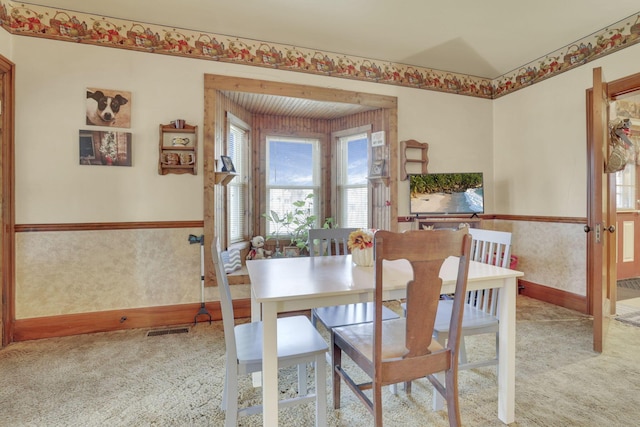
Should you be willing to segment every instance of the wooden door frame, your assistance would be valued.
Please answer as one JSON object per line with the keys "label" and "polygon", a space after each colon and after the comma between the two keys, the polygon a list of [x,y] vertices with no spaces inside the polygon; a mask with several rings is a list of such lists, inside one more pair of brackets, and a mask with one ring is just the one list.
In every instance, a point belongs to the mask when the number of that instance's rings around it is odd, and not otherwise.
{"label": "wooden door frame", "polygon": [[[640,72],[608,83],[607,82],[609,99],[614,99],[628,93],[640,90]],[[592,264],[592,258],[593,254],[588,243],[587,248],[587,286],[586,293],[588,313],[593,315],[597,298],[594,298],[594,274],[600,274],[602,273],[593,271]],[[587,194],[588,204],[590,204],[595,191],[600,191],[600,188],[593,188],[593,175],[597,169],[604,166],[600,164],[596,165],[590,155],[588,155],[588,177]],[[587,91],[587,130],[588,150],[591,150],[591,145],[590,124],[592,119],[591,114],[591,105],[593,101],[593,87]]]}
{"label": "wooden door frame", "polygon": [[15,219],[15,169],[14,146],[15,110],[15,64],[0,55],[0,83],[2,87],[2,93],[0,97],[2,117],[1,128],[2,134],[0,152],[0,166],[2,177],[2,183],[0,187],[2,202],[1,214],[2,228],[0,232],[0,242],[2,254],[1,260],[1,300],[2,308],[1,312],[3,329],[0,333],[1,337],[0,348],[5,346],[13,341],[13,336],[15,317],[15,237],[14,231]]}

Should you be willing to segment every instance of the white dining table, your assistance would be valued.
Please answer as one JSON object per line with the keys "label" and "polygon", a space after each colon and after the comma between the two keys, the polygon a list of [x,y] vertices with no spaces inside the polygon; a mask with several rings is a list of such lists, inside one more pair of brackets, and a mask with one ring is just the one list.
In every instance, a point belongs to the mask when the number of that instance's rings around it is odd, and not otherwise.
{"label": "white dining table", "polygon": [[[336,256],[279,258],[246,261],[251,283],[251,312],[253,321],[263,320],[263,367],[262,372],[263,426],[278,426],[278,369],[276,345],[278,313],[310,309],[318,307],[373,301],[374,267],[363,267],[352,264],[351,255]],[[515,317],[517,288],[516,277],[524,276],[522,272],[470,261],[467,290],[500,288],[498,306],[499,327],[498,400],[498,418],[507,425],[515,421]],[[385,261],[383,276],[383,296],[385,300],[403,299],[406,295],[406,283],[413,276],[408,261]],[[442,294],[454,293],[458,259],[453,257],[446,260],[439,275],[443,281]]]}

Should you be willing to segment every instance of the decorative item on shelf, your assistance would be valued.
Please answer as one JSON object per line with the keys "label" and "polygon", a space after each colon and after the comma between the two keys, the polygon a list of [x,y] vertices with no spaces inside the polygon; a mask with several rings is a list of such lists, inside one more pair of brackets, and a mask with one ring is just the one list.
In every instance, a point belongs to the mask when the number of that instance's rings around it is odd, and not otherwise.
{"label": "decorative item on shelf", "polygon": [[222,169],[223,172],[235,172],[235,168],[233,164],[232,159],[228,156],[226,156],[222,155],[221,158],[223,166]]}
{"label": "decorative item on shelf", "polygon": [[253,237],[251,241],[251,248],[249,252],[246,257],[247,260],[255,260],[271,258],[272,252],[264,249],[265,244],[265,240],[263,236],[258,236]]}
{"label": "decorative item on shelf", "polygon": [[185,146],[189,144],[190,140],[189,138],[185,137],[173,137],[172,140],[172,145],[175,146]]}
{"label": "decorative item on shelf", "polygon": [[300,250],[301,249],[296,246],[285,246],[284,249],[284,257],[296,257],[300,256]]}
{"label": "decorative item on shelf", "polygon": [[180,153],[179,156],[181,165],[192,165],[194,162],[194,155],[191,153]]}
{"label": "decorative item on shelf", "polygon": [[382,177],[384,168],[385,161],[386,160],[382,159],[380,160],[376,160],[372,162],[371,168],[369,176],[372,177]]}
{"label": "decorative item on shelf", "polygon": [[350,250],[351,250],[352,260],[356,265],[368,267],[374,265],[373,252],[373,246],[374,230],[366,230],[360,229],[350,233],[347,245]]}
{"label": "decorative item on shelf", "polygon": [[178,165],[180,162],[180,157],[178,153],[165,153],[164,155],[163,164],[168,165]]}
{"label": "decorative item on shelf", "polygon": [[184,119],[177,119],[169,123],[173,124],[176,129],[183,129],[185,124],[186,123]]}

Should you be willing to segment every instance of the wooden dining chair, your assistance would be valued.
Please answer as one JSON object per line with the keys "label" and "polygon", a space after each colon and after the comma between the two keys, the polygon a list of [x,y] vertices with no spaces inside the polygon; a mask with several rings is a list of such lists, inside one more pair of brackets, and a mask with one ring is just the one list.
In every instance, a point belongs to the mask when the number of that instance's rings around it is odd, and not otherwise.
{"label": "wooden dining chair", "polygon": [[[335,306],[321,307],[312,309],[311,314],[311,320],[313,325],[317,328],[319,323],[330,332],[330,336],[331,346],[333,343],[333,328],[348,325],[369,322],[373,321],[374,305],[372,302],[362,302]],[[311,257],[327,255],[328,256],[345,254],[348,252],[347,243],[351,232],[358,230],[357,228],[335,228],[331,229],[310,229],[308,234],[309,242],[309,252]],[[400,317],[394,311],[386,307],[383,307],[383,319],[386,320]]]}
{"label": "wooden dining chair", "polygon": [[[381,390],[383,386],[404,382],[407,393],[411,392],[410,381],[426,376],[434,386],[436,391],[446,398],[450,426],[457,426],[461,424],[458,400],[458,360],[462,314],[467,283],[471,238],[466,228],[459,230],[410,231],[402,233],[376,231],[374,238],[375,278],[374,300],[375,310],[373,322],[334,328],[333,362],[333,392],[334,406],[337,410],[340,406],[341,378],[373,414],[375,426],[383,426]],[[413,278],[407,284],[407,309],[405,317],[382,322],[384,261],[407,260],[412,268]],[[431,336],[440,299],[442,280],[438,277],[442,265],[449,256],[460,257],[458,267],[448,341],[444,346]],[[342,362],[344,352],[359,368],[347,368]],[[359,384],[354,378],[361,375],[362,370],[371,379]],[[444,381],[440,381],[434,374],[444,371]],[[351,375],[346,369],[353,369]]]}
{"label": "wooden dining chair", "polygon": [[[221,408],[225,411],[225,427],[237,426],[237,419],[241,416],[254,414],[262,412],[262,405],[239,408],[238,376],[262,371],[262,322],[254,322],[235,325],[232,301],[228,280],[224,272],[219,241],[217,237],[212,244],[212,255],[220,296],[226,349],[225,378]],[[316,411],[316,426],[326,426],[326,368],[325,359],[328,345],[306,316],[291,316],[277,319],[277,341],[278,369],[298,365],[298,396],[279,400],[279,408],[315,401]],[[308,395],[306,368],[308,363],[315,365],[315,392]]]}
{"label": "wooden dining chair", "polygon": [[[459,369],[470,369],[498,364],[499,356],[498,350],[499,346],[499,322],[497,309],[498,305],[499,288],[466,292],[465,302],[462,325],[462,334],[459,359],[460,365]],[[502,267],[509,269],[512,233],[508,232],[474,228],[470,228],[469,232],[472,237],[471,251],[470,258],[475,261]],[[482,334],[495,334],[495,357],[488,359],[469,362],[465,342],[465,337]],[[439,342],[444,343],[448,336],[448,321],[450,317],[452,306],[452,300],[445,300],[439,306],[434,329],[434,336]],[[404,304],[400,305],[404,308]]]}

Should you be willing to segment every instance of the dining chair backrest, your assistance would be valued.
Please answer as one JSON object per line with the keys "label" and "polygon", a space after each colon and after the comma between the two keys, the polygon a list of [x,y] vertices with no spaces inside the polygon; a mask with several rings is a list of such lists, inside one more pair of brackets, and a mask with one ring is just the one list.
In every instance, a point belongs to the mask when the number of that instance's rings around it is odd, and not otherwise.
{"label": "dining chair backrest", "polygon": [[[510,264],[510,258],[512,233],[486,229],[470,228],[469,231],[472,237],[471,250],[470,258],[475,261],[505,268],[509,268]],[[497,315],[497,289],[492,290],[474,291],[468,291],[466,302],[490,314]]]}
{"label": "dining chair backrest", "polygon": [[509,268],[510,262],[512,233],[500,231],[475,228],[470,228],[469,231],[472,237],[471,258],[472,260],[505,268]]}
{"label": "dining chair backrest", "polygon": [[211,250],[213,263],[220,296],[220,302],[222,314],[226,349],[228,356],[228,360],[234,360],[237,358],[236,353],[236,345],[234,329],[235,323],[233,306],[229,283],[224,268],[219,240],[216,236],[211,245]]}
{"label": "dining chair backrest", "polygon": [[[356,394],[374,416],[374,425],[382,426],[382,398],[381,387],[403,382],[409,391],[409,381],[426,376],[435,386],[437,391],[446,397],[450,426],[460,426],[457,380],[458,359],[464,298],[467,286],[471,237],[466,228],[459,230],[442,229],[429,231],[417,230],[400,233],[378,230],[374,236],[374,299],[375,309],[373,329],[366,324],[352,325],[336,328],[334,344],[334,408],[340,408],[340,378]],[[413,275],[406,285],[406,317],[384,321],[381,316],[384,296],[383,279],[385,266],[389,261],[409,263]],[[450,257],[458,257],[459,261],[455,281],[455,290],[447,343],[442,347],[431,337],[442,290],[441,267]],[[342,353],[346,353],[372,380],[358,384],[350,374],[351,368],[342,364]],[[445,379],[442,383],[434,374],[445,371]],[[371,398],[365,391],[371,390]]]}
{"label": "dining chair backrest", "polygon": [[310,229],[308,234],[309,244],[309,253],[311,257],[326,255],[342,255],[348,253],[347,243],[349,238],[350,233],[357,230],[357,228],[329,228],[325,229]]}
{"label": "dining chair backrest", "polygon": [[[461,257],[460,265],[464,270],[458,274],[455,290],[456,294],[466,291],[468,269],[470,236],[463,230],[453,233],[449,230],[432,230],[428,231],[409,231],[399,234],[383,231],[376,232],[374,248],[375,266],[375,301],[383,301],[383,260],[396,260],[405,259],[411,264],[414,279],[407,284],[406,305],[406,347],[408,351],[407,357],[429,354],[428,348],[431,343],[434,323],[441,292],[442,281],[439,277],[441,265],[450,256]],[[457,331],[450,331],[450,347],[457,349],[460,323],[462,315],[457,323],[452,320],[451,328],[455,327]],[[381,332],[381,323],[376,321],[376,333]],[[454,299],[454,304],[461,301]],[[376,302],[376,309],[381,305]]]}

